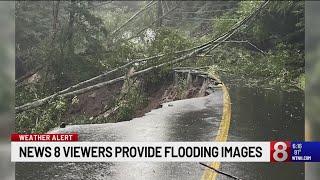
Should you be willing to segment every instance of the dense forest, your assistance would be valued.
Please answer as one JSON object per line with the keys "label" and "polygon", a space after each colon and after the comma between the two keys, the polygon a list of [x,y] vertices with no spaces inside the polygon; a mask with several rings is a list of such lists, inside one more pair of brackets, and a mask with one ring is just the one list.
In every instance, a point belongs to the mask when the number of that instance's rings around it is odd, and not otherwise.
{"label": "dense forest", "polygon": [[[304,2],[296,1],[139,1],[39,1],[33,2],[17,1],[15,14],[16,22],[16,128],[16,132],[45,132],[63,122],[79,124],[84,123],[94,123],[117,122],[131,119],[137,115],[137,111],[149,105],[152,94],[162,87],[172,76],[172,69],[176,67],[186,67],[203,68],[207,71],[220,75],[245,79],[248,86],[277,87],[284,89],[304,88]],[[185,98],[178,94],[178,99]]]}

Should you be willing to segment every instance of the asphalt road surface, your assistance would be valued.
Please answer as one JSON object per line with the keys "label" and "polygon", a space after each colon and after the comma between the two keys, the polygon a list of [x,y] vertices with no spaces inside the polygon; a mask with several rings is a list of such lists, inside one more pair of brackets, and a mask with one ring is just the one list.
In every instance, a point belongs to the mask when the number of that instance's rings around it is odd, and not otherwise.
{"label": "asphalt road surface", "polygon": [[[219,89],[209,96],[177,101],[164,104],[162,108],[154,110],[148,113],[143,117],[124,122],[105,124],[79,125],[67,126],[66,128],[53,130],[53,132],[77,132],[81,141],[138,141],[149,142],[176,141],[213,141],[217,133],[221,119],[223,106],[223,100],[222,91]],[[122,163],[16,163],[16,179],[42,179],[98,179],[127,180],[148,180],[179,179],[183,180],[190,179],[201,179],[204,169],[199,163],[176,163],[124,162]]]}
{"label": "asphalt road surface", "polygon": [[[221,137],[221,132],[217,132],[225,118],[223,91],[219,89],[209,96],[172,102],[164,104],[162,108],[151,111],[144,116],[133,120],[119,123],[68,126],[63,129],[56,129],[52,132],[79,132],[80,141],[141,141],[146,142],[175,141],[215,141]],[[231,87],[229,92],[232,101],[230,128],[225,126],[228,141],[259,141],[282,140],[303,140],[304,132],[304,95],[300,92],[287,92],[275,90],[267,90],[251,88]],[[16,163],[16,179],[83,179],[142,180],[175,179],[182,180],[193,179],[197,180],[204,179],[207,170],[197,163],[174,163],[127,162],[123,163]],[[219,164],[220,170],[245,180],[280,180],[284,179],[297,180],[304,179],[304,165],[300,163],[223,163]],[[231,179],[222,175],[216,175],[211,179],[226,180]],[[206,163],[210,165],[218,165],[213,163]]]}

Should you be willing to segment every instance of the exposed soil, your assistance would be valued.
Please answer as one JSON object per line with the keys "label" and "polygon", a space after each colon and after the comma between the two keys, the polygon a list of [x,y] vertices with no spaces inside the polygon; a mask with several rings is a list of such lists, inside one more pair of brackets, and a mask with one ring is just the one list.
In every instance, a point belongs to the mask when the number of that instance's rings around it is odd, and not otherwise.
{"label": "exposed soil", "polygon": [[122,87],[122,83],[116,83],[116,84],[90,92],[83,94],[77,97],[78,98],[78,102],[71,105],[67,114],[72,115],[84,115],[89,117],[98,115],[104,110],[106,106],[111,106],[112,104],[116,99],[120,93],[121,87]]}
{"label": "exposed soil", "polygon": [[160,107],[164,92],[166,91],[166,87],[161,87],[160,89],[153,93],[148,97],[148,101],[147,106],[141,109],[138,109],[136,112],[135,117],[140,117],[144,115],[145,113],[149,112],[153,109],[159,108]]}
{"label": "exposed soil", "polygon": [[[134,116],[134,117],[138,117],[142,116],[153,109],[160,108],[162,103],[183,99],[204,96],[210,94],[214,90],[209,88],[209,84],[213,85],[215,80],[211,79],[205,80],[202,78],[195,78],[186,88],[182,88],[175,84],[172,79],[167,81],[162,84],[151,88],[149,86],[146,90],[145,94],[147,94],[147,105],[142,107],[138,107]],[[76,116],[83,115],[89,118],[91,117],[106,116],[106,113],[111,113],[106,111],[106,109],[112,109],[117,98],[120,94],[121,90],[123,87],[123,83],[117,83],[110,86],[91,92],[80,95],[76,100],[75,99],[76,103],[69,103],[71,104],[68,111],[65,116],[65,119],[70,119],[70,117]],[[210,91],[207,90],[210,89]]]}

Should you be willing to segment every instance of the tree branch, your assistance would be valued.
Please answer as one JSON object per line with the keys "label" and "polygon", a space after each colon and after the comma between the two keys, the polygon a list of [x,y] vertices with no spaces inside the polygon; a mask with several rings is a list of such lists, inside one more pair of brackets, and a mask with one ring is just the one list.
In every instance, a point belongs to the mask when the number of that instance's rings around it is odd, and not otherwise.
{"label": "tree branch", "polygon": [[[189,49],[194,51],[168,62],[164,62],[164,63],[141,70],[133,73],[131,77],[138,76],[142,74],[161,67],[181,62],[187,59],[194,57],[199,54],[206,51],[210,51],[216,48],[224,41],[225,41],[235,33],[243,25],[256,15],[261,9],[267,5],[268,1],[264,3],[251,14],[248,17],[237,23],[227,32],[219,37],[204,44],[200,46]],[[52,98],[58,96],[66,98],[68,97],[75,96],[104,87],[108,85],[113,84],[117,82],[122,81],[127,77],[123,76],[104,82],[80,89],[70,92],[67,92],[71,89],[81,86],[79,84],[84,84],[84,81],[76,85],[72,86],[62,91],[60,91],[52,95],[36,101],[29,103],[23,105],[15,108],[16,112],[17,113],[37,107],[42,105]],[[133,62],[124,65],[111,71],[107,72],[108,73],[113,72],[117,70],[122,67],[131,65]],[[159,56],[149,57],[149,59],[157,57],[165,56],[160,54]],[[135,62],[142,61],[146,60],[141,59]],[[63,91],[65,91],[68,93],[61,94]],[[187,50],[185,50],[178,52],[183,52]],[[99,76],[95,77],[96,78]]]}
{"label": "tree branch", "polygon": [[265,55],[266,53],[255,45],[249,41],[247,40],[239,40],[241,41],[234,40],[231,40],[227,41],[223,41],[223,43],[247,43],[248,44],[260,52]]}

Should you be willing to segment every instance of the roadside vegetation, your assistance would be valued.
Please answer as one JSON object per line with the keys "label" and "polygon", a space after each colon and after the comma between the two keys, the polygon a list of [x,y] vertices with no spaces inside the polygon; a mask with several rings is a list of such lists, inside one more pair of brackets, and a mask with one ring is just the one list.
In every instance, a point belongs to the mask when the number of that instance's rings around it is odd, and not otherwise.
{"label": "roadside vegetation", "polygon": [[[295,87],[304,88],[304,2],[271,1],[264,6],[262,1],[218,1],[178,1],[132,1],[97,2],[75,1],[30,2],[18,1],[16,8],[16,132],[45,132],[63,122],[76,124],[83,123],[101,123],[125,121],[137,116],[137,112],[149,106],[154,95],[171,85],[173,67],[206,67],[218,74],[233,75],[246,80],[249,86],[278,86],[284,89]],[[186,83],[181,82],[181,90]],[[92,77],[99,77],[89,81]]]}

